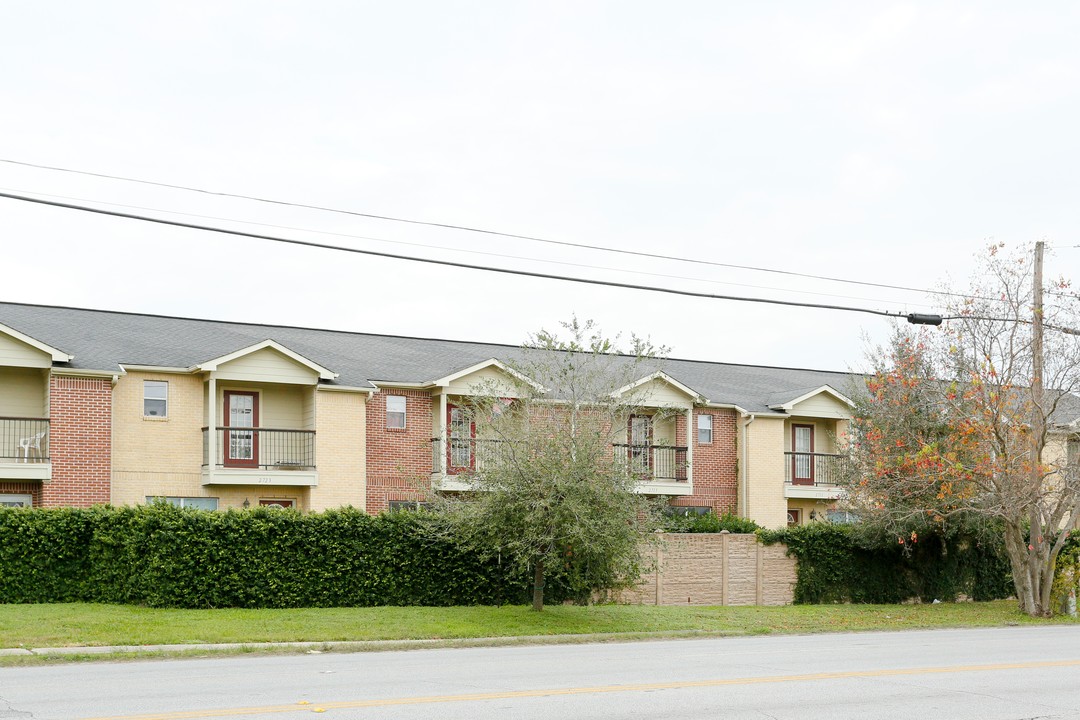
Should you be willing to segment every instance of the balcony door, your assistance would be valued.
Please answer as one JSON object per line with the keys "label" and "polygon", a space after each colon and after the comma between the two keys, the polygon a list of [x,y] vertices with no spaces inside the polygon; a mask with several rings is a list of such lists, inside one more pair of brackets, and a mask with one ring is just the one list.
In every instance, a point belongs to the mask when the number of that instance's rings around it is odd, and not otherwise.
{"label": "balcony door", "polygon": [[224,466],[229,467],[258,467],[259,463],[258,434],[254,429],[258,427],[259,413],[258,392],[224,391]]}
{"label": "balcony door", "polygon": [[453,405],[447,405],[448,444],[447,451],[447,474],[454,474],[474,470],[475,462],[473,447],[475,436],[475,425],[464,409]]}
{"label": "balcony door", "polygon": [[628,428],[630,464],[633,471],[641,473],[648,473],[651,469],[651,459],[650,446],[652,439],[652,417],[647,415],[631,415]]}
{"label": "balcony door", "polygon": [[814,425],[792,425],[792,483],[800,485],[813,485],[815,481],[813,456],[814,448]]}

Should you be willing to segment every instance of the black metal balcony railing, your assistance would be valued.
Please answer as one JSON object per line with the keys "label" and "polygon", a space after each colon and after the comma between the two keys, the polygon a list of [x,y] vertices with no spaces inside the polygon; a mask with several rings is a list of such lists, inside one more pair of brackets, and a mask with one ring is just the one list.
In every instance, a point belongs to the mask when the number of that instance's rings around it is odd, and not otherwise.
{"label": "black metal balcony railing", "polygon": [[688,481],[687,447],[640,444],[614,444],[616,458],[628,462],[632,472],[654,480],[672,480],[682,482]]}
{"label": "black metal balcony railing", "polygon": [[800,452],[785,452],[785,484],[814,486],[825,485],[835,485],[839,484],[847,470],[848,457],[844,455]]}
{"label": "black metal balcony railing", "polygon": [[[433,473],[453,475],[482,470],[486,464],[492,462],[510,446],[505,441],[486,439],[453,439],[443,440],[435,436],[431,440]],[[686,457],[687,447],[615,444],[615,459],[629,462],[632,471],[650,479],[687,481],[688,477]]]}
{"label": "black metal balcony railing", "polygon": [[[269,470],[314,470],[316,466],[315,445],[315,430],[216,427],[216,449],[214,466],[221,468],[257,468]],[[203,467],[209,466],[209,428],[203,427]]]}
{"label": "black metal balcony railing", "polygon": [[444,444],[441,438],[436,437],[431,439],[432,455],[432,473],[457,474],[482,470],[486,464],[495,460],[508,446],[504,441],[489,439],[449,439]]}
{"label": "black metal balcony railing", "polygon": [[49,419],[36,418],[0,417],[0,462],[31,463],[46,463],[50,462],[49,447]]}

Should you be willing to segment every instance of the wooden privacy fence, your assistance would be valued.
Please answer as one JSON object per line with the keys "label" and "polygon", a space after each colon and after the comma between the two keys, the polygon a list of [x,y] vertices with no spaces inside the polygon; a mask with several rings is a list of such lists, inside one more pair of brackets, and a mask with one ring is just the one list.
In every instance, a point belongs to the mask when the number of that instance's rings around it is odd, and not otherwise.
{"label": "wooden privacy fence", "polygon": [[796,572],[796,559],[786,555],[786,546],[782,544],[762,545],[754,534],[725,534],[663,534],[655,552],[656,570],[644,576],[641,583],[633,589],[623,593],[621,599],[627,603],[657,605],[783,605],[792,603]]}

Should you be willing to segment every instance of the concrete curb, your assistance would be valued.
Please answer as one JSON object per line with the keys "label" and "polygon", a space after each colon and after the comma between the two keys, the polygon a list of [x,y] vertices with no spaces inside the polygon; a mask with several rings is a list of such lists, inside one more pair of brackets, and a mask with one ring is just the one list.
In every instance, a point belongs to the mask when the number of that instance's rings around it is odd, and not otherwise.
{"label": "concrete curb", "polygon": [[249,652],[277,649],[305,651],[310,653],[333,652],[379,651],[457,647],[486,647],[515,645],[570,644],[671,639],[682,637],[701,637],[715,634],[696,631],[667,633],[625,633],[517,636],[473,638],[406,639],[400,640],[282,642],[250,643],[165,644],[130,646],[77,646],[30,648],[0,648],[0,656],[55,656],[160,653],[188,653],[204,651]]}

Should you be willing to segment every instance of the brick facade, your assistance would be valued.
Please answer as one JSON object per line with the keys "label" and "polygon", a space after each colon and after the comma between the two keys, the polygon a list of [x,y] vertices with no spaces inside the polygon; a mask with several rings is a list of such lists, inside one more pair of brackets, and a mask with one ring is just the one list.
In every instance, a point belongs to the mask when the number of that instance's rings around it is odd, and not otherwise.
{"label": "brick facade", "polygon": [[[366,509],[369,514],[376,514],[388,508],[389,501],[422,499],[424,486],[430,481],[432,466],[433,408],[436,400],[426,391],[387,388],[373,395],[368,403],[367,422],[367,494]],[[386,427],[386,398],[391,395],[406,397],[406,427],[402,429]]]}
{"label": "brick facade", "polygon": [[50,377],[50,453],[52,464],[52,481],[41,485],[40,498],[42,506],[68,506],[85,507],[110,501],[111,447],[111,415],[112,393],[111,382],[106,379],[54,376]]}
{"label": "brick facade", "polygon": [[[693,495],[676,497],[671,504],[675,506],[708,506],[718,514],[737,511],[737,464],[738,450],[736,413],[731,410],[700,408],[693,411],[693,426],[687,430],[685,418],[680,417],[676,427],[676,445],[686,445],[687,435],[693,444],[692,474],[693,484]],[[712,443],[698,444],[697,429],[697,419],[698,415],[711,415],[713,419]]]}

